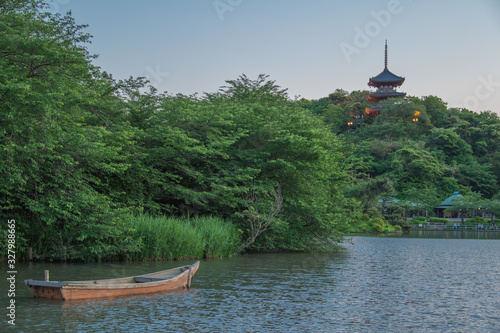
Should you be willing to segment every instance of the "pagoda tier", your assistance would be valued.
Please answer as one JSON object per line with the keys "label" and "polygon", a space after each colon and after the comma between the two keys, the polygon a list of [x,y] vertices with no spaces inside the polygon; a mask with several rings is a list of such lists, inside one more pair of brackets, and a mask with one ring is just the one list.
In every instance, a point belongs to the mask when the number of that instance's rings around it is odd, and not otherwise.
{"label": "pagoda tier", "polygon": [[[398,92],[394,89],[400,86],[404,83],[405,78],[396,75],[389,71],[387,65],[387,42],[386,40],[385,49],[385,64],[384,69],[381,73],[376,76],[369,79],[368,86],[378,88],[375,92],[370,93],[367,98],[367,101],[377,103],[388,98],[398,97],[402,97],[406,96],[406,93]],[[381,110],[381,107],[377,105],[376,107],[366,108],[365,113],[370,116],[375,116],[379,114]]]}
{"label": "pagoda tier", "polygon": [[368,85],[374,87],[381,87],[385,86],[398,87],[402,85],[405,79],[404,77],[400,77],[396,75],[391,72],[385,67],[383,71],[381,73],[376,76],[369,79],[369,81]]}
{"label": "pagoda tier", "polygon": [[382,110],[380,106],[376,106],[369,108],[365,108],[365,116],[376,117],[381,111]]}
{"label": "pagoda tier", "polygon": [[392,87],[385,86],[380,88],[375,92],[371,93],[367,96],[367,101],[372,102],[378,103],[380,101],[388,98],[397,97],[402,97],[406,96],[406,93],[399,92],[395,91]]}

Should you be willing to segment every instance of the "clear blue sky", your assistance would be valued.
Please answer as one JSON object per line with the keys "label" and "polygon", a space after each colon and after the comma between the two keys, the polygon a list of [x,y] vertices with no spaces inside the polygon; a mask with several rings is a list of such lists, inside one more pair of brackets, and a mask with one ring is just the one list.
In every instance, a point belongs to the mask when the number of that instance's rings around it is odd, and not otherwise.
{"label": "clear blue sky", "polygon": [[383,70],[385,39],[389,45],[389,69],[397,75],[407,78],[400,90],[412,96],[437,95],[451,107],[464,106],[476,111],[489,110],[500,113],[500,0],[357,0],[349,1],[313,0],[53,0],[51,10],[62,13],[71,10],[78,24],[89,24],[88,32],[95,37],[89,51],[101,55],[94,63],[117,78],[126,78],[130,76],[147,76],[160,91],[189,94],[215,91],[229,79],[234,79],[243,73],[252,78],[261,73],[267,74],[283,88],[287,88],[292,98],[297,95],[310,99],[322,98],[338,88],[349,91],[368,89],[367,80]]}

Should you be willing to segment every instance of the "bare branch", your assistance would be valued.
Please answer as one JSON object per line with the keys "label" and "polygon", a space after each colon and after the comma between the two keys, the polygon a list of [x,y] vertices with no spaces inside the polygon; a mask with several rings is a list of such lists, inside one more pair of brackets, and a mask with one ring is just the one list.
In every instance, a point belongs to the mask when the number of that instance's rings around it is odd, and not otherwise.
{"label": "bare branch", "polygon": [[256,238],[264,232],[272,227],[278,214],[279,214],[282,208],[283,200],[280,185],[272,192],[274,198],[274,202],[267,213],[261,214],[258,209],[257,205],[259,198],[255,190],[251,190],[244,198],[248,208],[242,215],[245,216],[250,228],[250,233],[246,241],[235,250],[234,253],[240,252],[255,242]]}

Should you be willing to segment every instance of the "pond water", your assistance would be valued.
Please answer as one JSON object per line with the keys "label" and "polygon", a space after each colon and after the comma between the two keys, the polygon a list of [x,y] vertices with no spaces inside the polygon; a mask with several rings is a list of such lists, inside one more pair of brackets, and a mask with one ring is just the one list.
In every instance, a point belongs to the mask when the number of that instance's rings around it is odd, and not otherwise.
{"label": "pond water", "polygon": [[[487,332],[500,331],[500,240],[492,239],[441,238],[431,238],[413,233],[413,237],[351,237],[351,243],[345,244],[345,251],[327,254],[261,254],[241,256],[229,259],[202,261],[191,289],[174,293],[133,296],[120,298],[66,302],[32,298],[22,281],[28,278],[43,279],[43,269],[50,269],[51,280],[81,280],[127,276],[179,266],[193,262],[154,262],[83,264],[49,264],[45,263],[17,264],[16,301],[16,326],[12,327],[6,323],[7,289],[6,278],[1,281],[3,317],[0,327],[0,332],[279,332]],[[2,266],[6,276],[7,267]]]}

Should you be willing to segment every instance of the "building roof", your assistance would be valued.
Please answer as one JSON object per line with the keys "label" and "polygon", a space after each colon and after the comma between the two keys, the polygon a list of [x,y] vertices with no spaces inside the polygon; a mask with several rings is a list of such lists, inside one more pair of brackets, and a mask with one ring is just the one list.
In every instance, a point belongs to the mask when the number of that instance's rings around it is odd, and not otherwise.
{"label": "building roof", "polygon": [[387,67],[381,72],[381,73],[376,76],[369,79],[369,81],[368,85],[376,87],[381,85],[400,86],[402,85],[405,79],[406,78],[402,77],[396,75],[389,71]]}
{"label": "building roof", "polygon": [[454,206],[455,204],[453,201],[460,197],[462,197],[461,196],[458,191],[455,191],[452,196],[451,196],[443,201],[440,205],[435,207],[436,208],[448,208]]}
{"label": "building roof", "polygon": [[388,60],[387,43],[386,39],[385,46],[385,56],[384,69],[381,73],[374,77],[370,77],[368,85],[370,86],[379,87],[377,86],[389,85],[394,87],[401,86],[406,78],[398,76],[388,70]]}
{"label": "building roof", "polygon": [[367,99],[369,101],[377,101],[377,100],[382,98],[397,97],[402,97],[406,96],[406,93],[394,91],[382,91],[378,90],[375,92],[369,93],[369,95]]}

